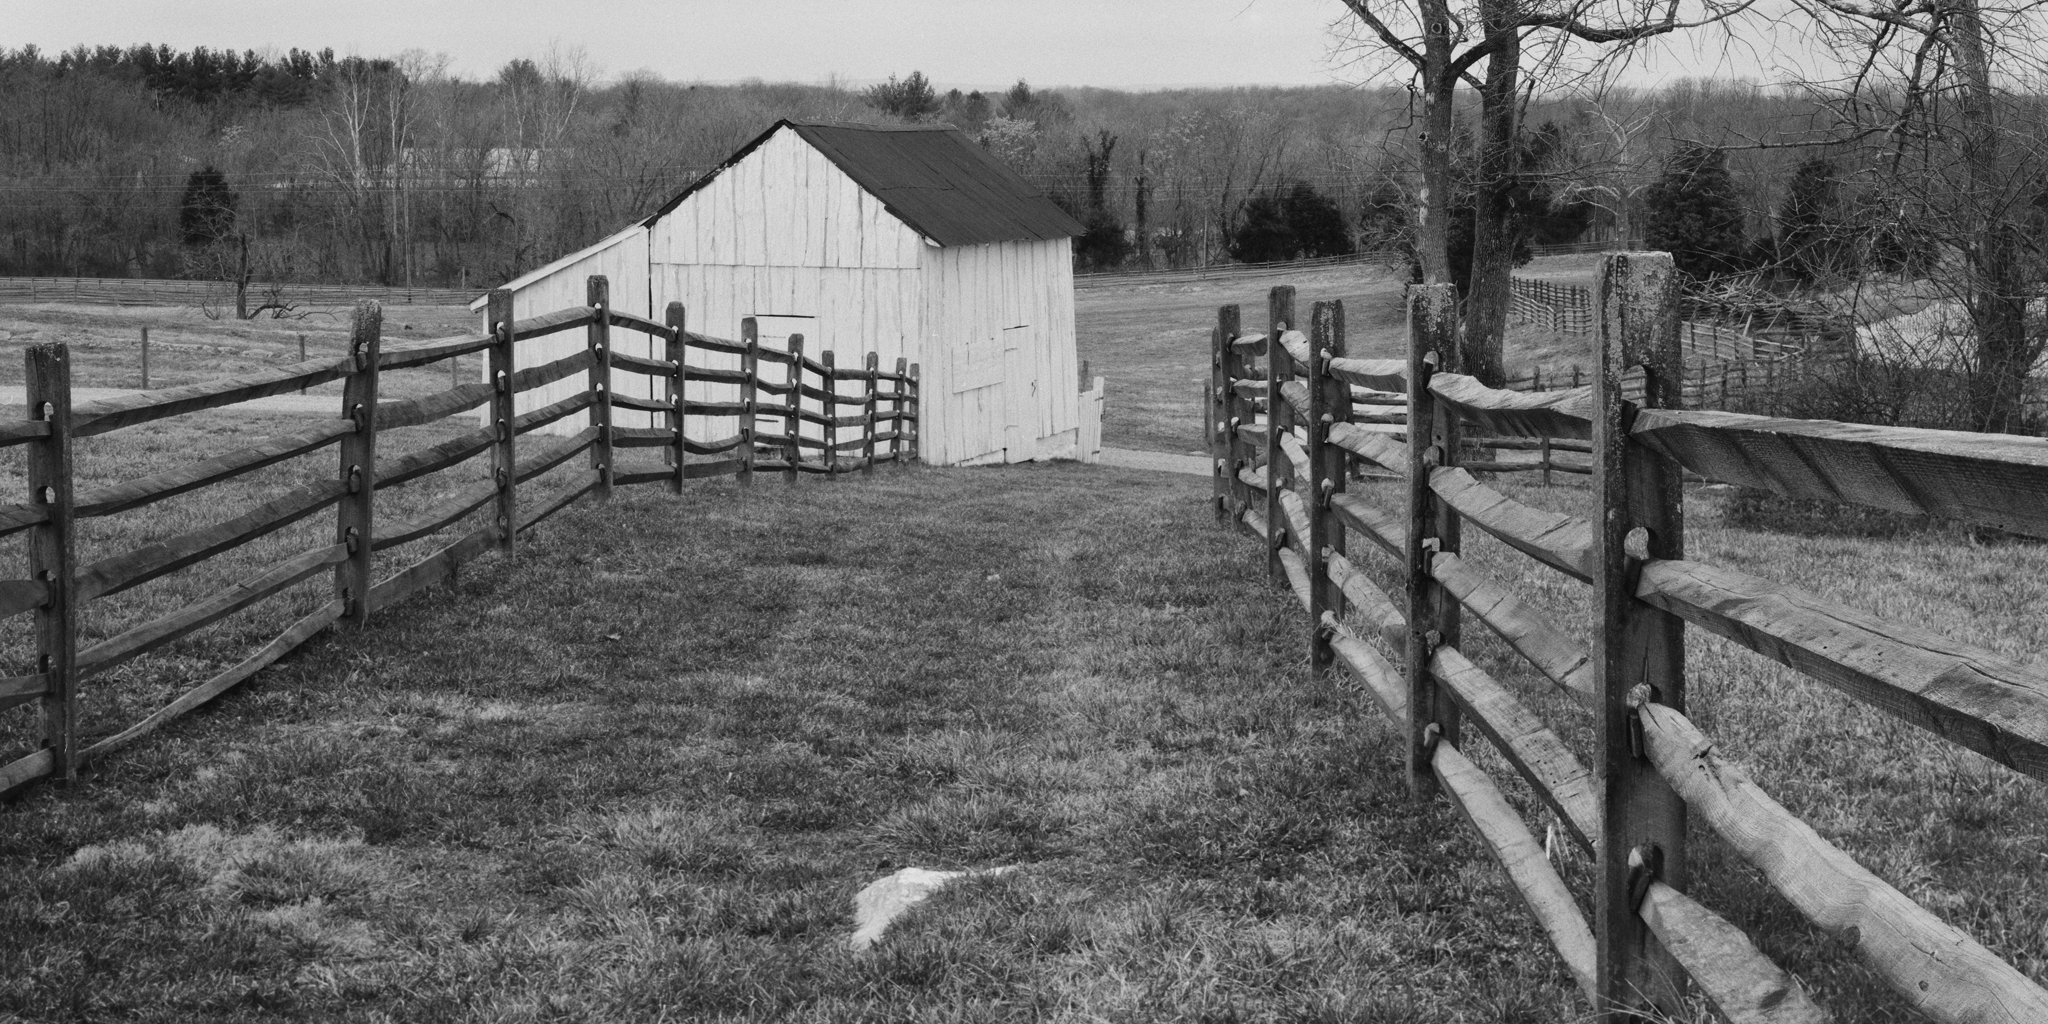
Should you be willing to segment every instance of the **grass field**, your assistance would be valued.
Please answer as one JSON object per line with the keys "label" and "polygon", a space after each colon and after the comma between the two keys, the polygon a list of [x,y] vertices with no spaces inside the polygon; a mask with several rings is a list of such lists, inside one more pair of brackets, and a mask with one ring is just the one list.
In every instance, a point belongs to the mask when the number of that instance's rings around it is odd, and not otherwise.
{"label": "grass field", "polygon": [[[988,471],[883,470],[870,479],[694,488],[681,499],[643,489],[563,514],[517,562],[489,561],[356,636],[321,639],[242,693],[111,763],[72,794],[42,790],[0,818],[0,1015],[42,1020],[1175,1020],[1556,1021],[1572,1014],[1569,981],[1449,808],[1405,805],[1389,734],[1340,691],[1306,678],[1299,612],[1264,582],[1246,544],[1212,525],[1200,480],[1068,465]],[[914,912],[872,953],[847,951],[851,894],[895,866],[967,867],[1022,864],[1014,875],[964,885]]]}

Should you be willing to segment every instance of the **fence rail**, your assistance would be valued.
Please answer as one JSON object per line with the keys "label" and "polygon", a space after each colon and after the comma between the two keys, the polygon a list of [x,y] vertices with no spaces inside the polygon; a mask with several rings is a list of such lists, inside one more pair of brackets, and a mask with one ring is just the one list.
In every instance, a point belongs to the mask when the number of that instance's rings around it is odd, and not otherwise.
{"label": "fence rail", "polygon": [[[1700,627],[2037,780],[2048,781],[2048,676],[1991,652],[1740,573],[1683,559],[1681,472],[1772,490],[1942,515],[2048,537],[2048,440],[1775,419],[1680,408],[1683,365],[1672,263],[1665,253],[1608,255],[1598,275],[1598,360],[1588,387],[1542,395],[1495,389],[1438,367],[1454,365],[1456,297],[1450,286],[1414,286],[1408,299],[1412,357],[1405,362],[1347,358],[1342,303],[1315,302],[1306,334],[1294,328],[1294,289],[1274,288],[1265,335],[1246,335],[1234,305],[1218,312],[1208,419],[1217,517],[1260,541],[1273,579],[1285,582],[1307,614],[1310,663],[1322,672],[1342,667],[1404,732],[1414,795],[1447,797],[1477,829],[1603,1020],[1632,1020],[1646,1005],[1676,1010],[1685,977],[1730,1021],[1823,1021],[1827,1013],[1735,927],[1688,896],[1687,816],[1698,816],[1815,924],[1849,940],[1906,1003],[1937,1021],[2016,1024],[2048,1020],[2048,991],[1863,868],[1766,795],[1686,717],[1685,625]],[[1536,509],[1487,486],[1462,459],[1466,432],[1587,441],[1596,514],[1589,518]],[[1467,525],[1592,588],[1599,623],[1586,647],[1459,553]],[[1460,651],[1467,613],[1493,632],[1593,717],[1594,751],[1585,761],[1518,699]],[[1497,749],[1598,865],[1592,907],[1582,909],[1493,781],[1462,753],[1478,734]],[[1409,413],[1401,441],[1358,422],[1360,386],[1400,392]],[[1351,538],[1377,544],[1402,563],[1402,578],[1384,591],[1350,559]],[[1360,466],[1405,479],[1394,502],[1349,489]]]}
{"label": "fence rail", "polygon": [[[746,485],[758,469],[837,475],[918,458],[919,368],[902,360],[884,370],[872,352],[860,368],[840,368],[830,351],[805,359],[799,334],[784,352],[762,348],[752,317],[742,322],[740,343],[691,333],[681,303],[671,303],[662,324],[612,311],[605,278],[590,278],[587,305],[514,322],[509,291],[492,292],[487,333],[384,348],[378,302],[356,305],[348,354],[223,380],[72,405],[68,347],[58,343],[27,349],[27,417],[0,419],[0,446],[26,447],[28,500],[0,507],[0,534],[27,534],[28,578],[0,582],[0,615],[34,615],[34,672],[0,679],[0,707],[41,704],[41,748],[0,768],[0,794],[43,779],[71,780],[82,763],[113,753],[245,680],[333,624],[367,624],[370,614],[431,586],[494,547],[512,554],[517,536],[588,493],[607,498],[615,487],[657,482],[679,492],[686,480],[734,474]],[[279,596],[304,581],[332,572],[333,595],[250,655],[132,725],[97,739],[77,736],[80,683]],[[78,488],[72,441],[337,379],[345,382],[337,418],[198,462],[108,485]],[[75,525],[241,478],[254,470],[333,448],[339,465],[334,478],[298,486],[221,521],[78,565]],[[281,560],[245,580],[80,649],[79,613],[90,603],[233,551],[331,507],[336,521],[331,539]],[[380,374],[480,351],[490,355],[490,378],[417,399],[379,400]],[[407,521],[380,519],[375,494],[488,456],[490,478],[447,494]],[[379,453],[378,433],[447,419],[488,404],[488,426],[394,458]],[[543,366],[518,368],[518,340],[581,328],[585,350]],[[684,435],[685,414],[696,404],[719,404],[742,423],[739,437],[700,441]],[[383,580],[373,580],[372,552],[431,538],[448,542]],[[516,395],[579,374],[585,390],[546,407],[514,414]],[[662,359],[622,356],[612,351],[614,330],[639,331],[666,343]],[[590,418],[584,430],[526,449],[522,434],[579,412]],[[661,400],[629,399],[615,392],[614,377],[628,372],[659,379]],[[530,498],[520,488],[581,456],[588,462],[549,494]],[[694,380],[732,388],[738,402],[685,403],[684,384]],[[714,370],[690,364],[690,354],[705,351],[742,354],[744,371]],[[614,407],[656,412],[656,427],[615,427]],[[614,457],[618,448],[661,448],[659,461],[621,468]],[[473,513],[488,508],[485,525],[450,536]],[[803,422],[821,424],[820,437],[807,436]],[[756,430],[762,418],[775,421],[774,434]],[[769,390],[784,396],[769,404],[755,397]]]}
{"label": "fence rail", "polygon": [[[66,302],[134,306],[187,305],[232,305],[235,287],[228,282],[172,279],[0,277],[0,302]],[[293,302],[317,302],[325,304],[349,304],[366,298],[386,304],[465,305],[476,298],[476,291],[461,289],[251,282],[247,294],[260,302],[275,294]]]}

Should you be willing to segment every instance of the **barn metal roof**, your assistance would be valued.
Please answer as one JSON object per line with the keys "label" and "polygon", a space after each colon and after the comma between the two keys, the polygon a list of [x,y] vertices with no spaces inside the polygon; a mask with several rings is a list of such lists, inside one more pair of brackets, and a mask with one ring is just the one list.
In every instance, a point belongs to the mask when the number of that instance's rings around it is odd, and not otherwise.
{"label": "barn metal roof", "polygon": [[1017,240],[1047,240],[1079,236],[1085,228],[994,156],[950,126],[896,126],[781,120],[674,198],[644,222],[648,227],[786,127],[796,132],[907,225],[943,247]]}

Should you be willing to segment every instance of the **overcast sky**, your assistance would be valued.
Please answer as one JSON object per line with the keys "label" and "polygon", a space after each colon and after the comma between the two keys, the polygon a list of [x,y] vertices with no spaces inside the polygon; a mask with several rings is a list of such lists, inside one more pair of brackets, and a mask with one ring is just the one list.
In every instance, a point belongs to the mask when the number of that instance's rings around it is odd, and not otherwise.
{"label": "overcast sky", "polygon": [[[50,52],[85,44],[167,43],[175,47],[335,49],[340,54],[389,55],[413,48],[450,55],[454,74],[486,79],[511,58],[539,56],[552,45],[582,48],[606,78],[644,69],[671,80],[725,82],[749,78],[816,83],[835,78],[856,86],[918,69],[942,88],[1002,88],[1022,77],[1039,86],[1092,85],[1123,88],[1248,84],[1305,85],[1357,81],[1361,73],[1334,56],[1330,23],[1344,13],[1338,0],[679,0],[329,0],[0,0],[10,10],[0,22],[0,45],[34,43]],[[1726,57],[1660,54],[1629,76],[1636,83],[1677,75],[1738,74],[1765,78],[1758,57],[1745,51]]]}

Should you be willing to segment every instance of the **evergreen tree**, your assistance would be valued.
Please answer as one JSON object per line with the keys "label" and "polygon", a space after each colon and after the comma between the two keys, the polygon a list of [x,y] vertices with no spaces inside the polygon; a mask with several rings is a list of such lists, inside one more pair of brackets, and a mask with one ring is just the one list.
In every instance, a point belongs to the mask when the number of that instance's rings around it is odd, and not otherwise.
{"label": "evergreen tree", "polygon": [[943,106],[930,83],[920,71],[914,71],[900,82],[893,74],[887,82],[870,87],[865,96],[867,104],[886,113],[913,121],[925,119],[939,113]]}
{"label": "evergreen tree", "polygon": [[235,223],[237,199],[221,171],[209,165],[190,175],[180,202],[180,228],[182,241],[189,246],[208,246],[232,237]]}
{"label": "evergreen tree", "polygon": [[1644,190],[1643,203],[1648,212],[1645,225],[1646,247],[1671,252],[1678,271],[1696,280],[1743,270],[1746,242],[1740,192],[1728,170],[1724,151],[1714,147],[1691,144],[1673,155],[1660,179]]}
{"label": "evergreen tree", "polygon": [[1844,204],[1836,164],[1822,156],[1800,163],[1789,182],[1787,195],[1777,214],[1779,231],[1778,254],[1786,272],[1796,281],[1809,284],[1826,280],[1854,269],[1855,253],[1844,218]]}
{"label": "evergreen tree", "polygon": [[1349,255],[1355,250],[1342,215],[1335,202],[1317,192],[1309,183],[1297,180],[1262,195],[1254,196],[1247,204],[1237,228],[1232,234],[1228,248],[1233,260],[1250,263],[1274,262],[1303,258]]}

